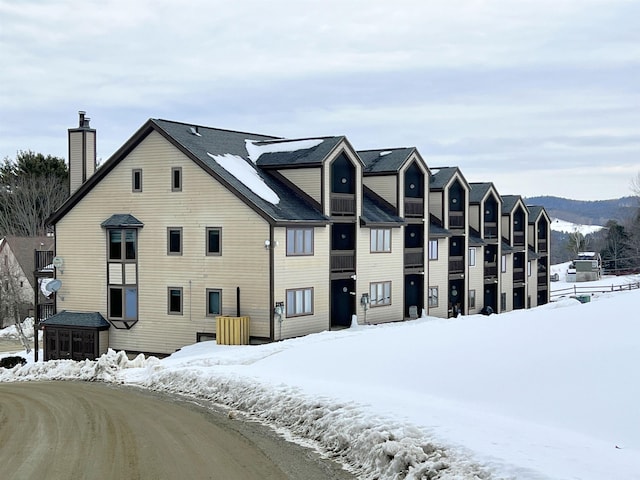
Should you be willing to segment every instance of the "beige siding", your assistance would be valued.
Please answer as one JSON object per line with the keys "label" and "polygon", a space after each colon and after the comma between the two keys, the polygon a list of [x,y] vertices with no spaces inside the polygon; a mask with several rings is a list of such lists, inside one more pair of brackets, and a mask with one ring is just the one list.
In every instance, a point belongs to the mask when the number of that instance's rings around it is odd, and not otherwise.
{"label": "beige siding", "polygon": [[109,330],[101,330],[103,331],[99,331],[99,350],[98,355],[100,356],[106,353],[109,347]]}
{"label": "beige siding", "polygon": [[69,167],[70,191],[73,192],[79,188],[82,183],[82,174],[83,170],[82,161],[83,151],[82,144],[83,132],[79,131],[69,132],[69,151],[70,163]]}
{"label": "beige siding", "polygon": [[475,266],[468,266],[468,286],[469,290],[475,290],[476,298],[475,309],[468,308],[468,314],[472,314],[479,313],[483,307],[484,297],[484,249],[481,247],[468,247],[471,248],[475,248],[476,252],[476,262]]}
{"label": "beige siding", "polygon": [[428,212],[433,215],[442,220],[444,220],[443,201],[443,194],[439,190],[434,192],[429,192],[429,207]]}
{"label": "beige siding", "polygon": [[356,283],[356,298],[358,321],[364,324],[364,311],[359,302],[362,294],[370,292],[370,283],[391,281],[391,305],[372,307],[367,311],[366,318],[367,323],[378,323],[404,320],[404,291],[403,250],[404,240],[401,229],[397,228],[391,229],[391,253],[370,253],[370,228],[360,228],[357,246],[357,259],[358,271]]}
{"label": "beige siding", "polygon": [[392,205],[397,208],[398,199],[397,182],[397,177],[394,175],[379,175],[375,176],[367,176],[363,178],[363,184]]}
{"label": "beige siding", "polygon": [[[506,293],[506,309],[503,311],[509,311],[513,310],[513,254],[509,253],[510,254],[506,254],[506,272],[501,273],[501,293]],[[501,263],[499,267],[501,270]]]}
{"label": "beige siding", "polygon": [[[99,223],[116,213],[130,213],[145,224],[138,235],[139,303],[139,321],[130,330],[110,329],[111,348],[163,353],[169,353],[196,340],[196,332],[215,332],[215,318],[205,316],[207,288],[222,288],[222,314],[236,316],[236,287],[240,287],[240,313],[251,317],[251,336],[268,336],[272,306],[269,301],[269,254],[263,244],[269,237],[269,226],[263,219],[156,133],[152,133],[80,201],[57,225],[57,254],[64,258],[64,274],[59,276],[63,283],[61,291],[64,300],[58,302],[58,309],[98,311],[107,317],[106,236]],[[169,225],[183,227],[183,256],[167,256],[166,229]],[[222,256],[205,256],[205,232],[207,227],[222,227]],[[167,287],[181,287],[183,291],[183,315],[167,315]],[[131,193],[131,172],[133,168],[143,168],[143,193]],[[182,167],[183,187],[182,192],[171,192],[170,176],[172,167]]]}
{"label": "beige siding", "polygon": [[[428,287],[438,287],[439,291],[439,303],[437,307],[429,308],[428,315],[444,318],[448,318],[448,267],[449,247],[447,238],[438,238],[438,260],[429,260]],[[425,305],[428,305],[428,297],[425,293]],[[428,245],[427,250],[428,253]]]}
{"label": "beige siding", "polygon": [[313,198],[316,202],[321,203],[321,172],[322,170],[319,166],[314,168],[305,168],[280,170],[279,172],[299,188]]}
{"label": "beige siding", "polygon": [[95,173],[96,161],[95,155],[96,141],[96,131],[86,131],[86,147],[85,151],[86,165],[86,180]]}
{"label": "beige siding", "polygon": [[480,205],[469,205],[469,225],[477,231],[481,233],[482,237],[481,217],[481,212]]}
{"label": "beige siding", "polygon": [[511,215],[503,215],[501,219],[501,234],[508,240],[507,243],[512,246],[512,238],[511,219]]}
{"label": "beige siding", "polygon": [[274,239],[277,244],[274,249],[274,302],[286,302],[286,291],[290,289],[313,288],[313,315],[298,316],[289,318],[283,315],[281,323],[276,320],[274,335],[275,339],[288,338],[317,332],[329,329],[329,258],[330,230],[328,226],[314,228],[314,256],[286,256],[286,228],[274,228]]}

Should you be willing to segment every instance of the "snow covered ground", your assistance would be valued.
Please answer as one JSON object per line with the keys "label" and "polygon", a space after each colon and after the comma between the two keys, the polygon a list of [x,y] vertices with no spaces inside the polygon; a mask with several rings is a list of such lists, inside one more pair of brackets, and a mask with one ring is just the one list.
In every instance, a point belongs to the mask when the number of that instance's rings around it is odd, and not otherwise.
{"label": "snow covered ground", "polygon": [[[32,363],[9,370],[0,369],[0,382],[51,379],[79,379],[123,383],[161,391],[179,393],[228,406],[231,414],[267,423],[292,440],[312,446],[348,466],[360,478],[398,479],[429,478],[456,479],[479,478],[556,479],[640,479],[640,379],[637,368],[640,363],[640,290],[595,295],[586,305],[569,298],[538,308],[488,316],[467,316],[446,320],[429,317],[403,323],[355,327],[259,346],[219,346],[210,341],[190,346],[163,360],[141,357],[129,361],[123,352],[110,352],[96,361]],[[638,276],[615,281],[638,281]]]}
{"label": "snow covered ground", "polygon": [[593,225],[587,225],[577,224],[556,218],[553,218],[551,222],[551,229],[555,231],[562,232],[571,233],[578,232],[585,236],[588,234],[594,233],[604,228],[603,226]]}

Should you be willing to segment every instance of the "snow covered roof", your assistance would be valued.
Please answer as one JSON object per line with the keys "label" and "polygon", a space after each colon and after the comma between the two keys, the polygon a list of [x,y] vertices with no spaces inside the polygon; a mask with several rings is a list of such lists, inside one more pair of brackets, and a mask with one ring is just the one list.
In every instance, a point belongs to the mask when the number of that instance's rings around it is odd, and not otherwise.
{"label": "snow covered roof", "polygon": [[365,165],[364,173],[397,173],[404,164],[416,150],[413,148],[395,148],[391,149],[364,150],[357,152]]}

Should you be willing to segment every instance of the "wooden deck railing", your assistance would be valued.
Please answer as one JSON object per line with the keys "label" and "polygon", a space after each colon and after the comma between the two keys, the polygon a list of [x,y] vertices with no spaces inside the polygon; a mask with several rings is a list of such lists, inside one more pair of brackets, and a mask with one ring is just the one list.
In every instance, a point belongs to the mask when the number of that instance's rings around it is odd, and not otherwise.
{"label": "wooden deck railing", "polygon": [[331,205],[331,215],[355,215],[356,211],[356,203],[355,194],[335,193],[331,193],[330,197]]}
{"label": "wooden deck railing", "polygon": [[330,264],[331,272],[346,272],[355,271],[355,250],[332,250],[330,254]]}
{"label": "wooden deck railing", "polygon": [[410,217],[424,217],[424,198],[405,198],[404,205],[405,208],[404,211],[405,216]]}
{"label": "wooden deck railing", "polygon": [[406,268],[424,267],[424,248],[405,248],[404,255],[404,262]]}

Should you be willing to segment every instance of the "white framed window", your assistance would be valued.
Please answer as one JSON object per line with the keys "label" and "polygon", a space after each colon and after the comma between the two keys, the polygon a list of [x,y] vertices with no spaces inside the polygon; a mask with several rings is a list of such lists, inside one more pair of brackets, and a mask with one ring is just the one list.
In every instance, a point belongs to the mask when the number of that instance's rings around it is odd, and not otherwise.
{"label": "white framed window", "polygon": [[429,256],[429,260],[437,260],[438,258],[438,240],[429,240],[429,250],[428,252]]}
{"label": "white framed window", "polygon": [[373,253],[391,252],[391,228],[372,228],[370,231],[370,251]]}
{"label": "white framed window", "polygon": [[300,289],[291,289],[286,291],[286,316],[291,317],[307,315],[313,315],[313,288],[302,288]]}
{"label": "white framed window", "polygon": [[501,258],[501,272],[504,273],[507,271],[507,260],[506,255],[502,255]]}
{"label": "white framed window", "polygon": [[473,248],[469,248],[469,266],[475,266],[476,264],[476,249],[475,247]]}
{"label": "white framed window", "polygon": [[530,278],[531,274],[531,261],[528,261],[527,264],[527,269],[528,275]]}
{"label": "white framed window", "polygon": [[376,282],[370,283],[370,306],[373,307],[391,305],[391,281],[385,281],[383,282]]}
{"label": "white framed window", "polygon": [[287,228],[287,241],[286,252],[287,256],[293,256],[314,255],[314,228]]}
{"label": "white framed window", "polygon": [[469,290],[468,299],[468,308],[471,309],[475,309],[476,307],[476,291],[475,289],[471,289]]}
{"label": "white framed window", "polygon": [[428,306],[431,307],[438,307],[438,295],[439,297],[438,287],[429,287],[428,292]]}

